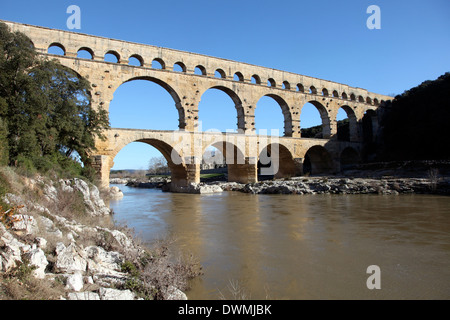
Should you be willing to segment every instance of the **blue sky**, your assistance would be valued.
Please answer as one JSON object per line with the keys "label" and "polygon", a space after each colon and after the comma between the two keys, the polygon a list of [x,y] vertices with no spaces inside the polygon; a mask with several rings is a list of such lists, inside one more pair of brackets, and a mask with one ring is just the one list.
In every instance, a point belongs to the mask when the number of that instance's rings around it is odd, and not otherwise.
{"label": "blue sky", "polygon": [[[314,1],[288,0],[284,1],[246,0],[208,1],[186,0],[145,1],[131,0],[125,2],[99,1],[24,1],[20,0],[10,1],[1,0],[0,19],[67,30],[66,22],[69,16],[66,12],[68,5],[78,5],[81,10],[81,28],[78,32],[194,52],[288,71],[347,84],[383,94],[398,94],[426,80],[433,80],[450,69],[450,0],[413,1],[395,0]],[[110,106],[111,126],[116,127],[150,129],[176,129],[178,116],[173,101],[163,89],[154,84],[146,82],[133,82],[121,86],[116,92]],[[218,129],[222,131],[236,127],[236,114],[231,100],[222,92],[212,89],[205,93],[199,106],[200,117],[203,121],[203,129]],[[146,168],[149,158],[158,155],[152,147],[134,142],[122,150],[115,160],[115,169],[131,168],[135,169]],[[256,124],[258,129],[282,129],[281,108],[270,98],[265,97],[258,102],[256,112]],[[378,5],[381,10],[381,30],[369,30],[365,24],[370,15],[365,12],[369,5]],[[305,106],[301,116],[301,125],[305,127],[321,124],[316,110]],[[140,116],[127,118],[124,110],[139,110]],[[216,115],[219,108],[231,110],[218,120]]]}

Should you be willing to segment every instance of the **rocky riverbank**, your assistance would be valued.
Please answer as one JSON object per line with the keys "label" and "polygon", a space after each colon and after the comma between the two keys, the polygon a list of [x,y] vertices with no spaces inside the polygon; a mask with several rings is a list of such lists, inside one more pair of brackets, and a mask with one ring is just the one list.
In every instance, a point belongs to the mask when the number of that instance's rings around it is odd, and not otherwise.
{"label": "rocky riverbank", "polygon": [[[367,178],[335,177],[325,176],[323,177],[296,177],[288,179],[278,179],[246,184],[231,182],[222,182],[222,181],[193,184],[186,187],[183,191],[189,193],[205,194],[226,191],[235,191],[256,194],[367,194],[404,194],[409,193],[450,195],[450,179],[445,177],[427,178],[413,178],[381,177]],[[160,188],[164,190],[170,190],[170,180],[160,181],[139,182],[139,180],[132,181],[123,181],[127,186],[145,188]]]}
{"label": "rocky riverbank", "polygon": [[[6,211],[1,209],[0,238],[0,299],[57,299],[80,300],[124,300],[147,299],[187,299],[185,294],[177,288],[177,284],[185,284],[172,272],[190,266],[169,265],[167,249],[158,248],[157,253],[139,245],[131,235],[114,227],[105,227],[92,221],[111,220],[112,213],[103,200],[97,187],[80,179],[60,180],[56,182],[46,181],[39,177],[35,179],[21,177],[22,193],[6,193],[1,201],[12,209]],[[172,279],[164,284],[157,279]],[[117,196],[116,189],[113,195]]]}

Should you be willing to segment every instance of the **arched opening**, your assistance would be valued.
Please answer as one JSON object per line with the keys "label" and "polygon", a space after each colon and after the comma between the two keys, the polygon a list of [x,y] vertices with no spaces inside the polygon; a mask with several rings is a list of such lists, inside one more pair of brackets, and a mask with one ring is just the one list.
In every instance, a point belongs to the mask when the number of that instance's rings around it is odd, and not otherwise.
{"label": "arched opening", "polygon": [[165,63],[162,59],[158,58],[155,58],[152,62],[151,67],[154,69],[164,69],[166,68]]}
{"label": "arched opening", "polygon": [[353,109],[347,105],[343,105],[338,111],[336,120],[337,122],[337,136],[338,140],[343,141],[358,141],[357,124],[357,119]]}
{"label": "arched opening", "polygon": [[119,151],[114,158],[114,165],[109,176],[120,175],[131,175],[137,178],[148,178],[155,174],[159,176],[166,176],[171,179],[172,183],[176,185],[186,185],[187,173],[185,167],[179,155],[171,146],[164,142],[156,139],[140,139],[128,144]]}
{"label": "arched opening", "polygon": [[358,99],[359,102],[364,103],[365,101],[363,97],[364,96],[359,96]]}
{"label": "arched opening", "polygon": [[348,98],[347,94],[344,92],[342,94],[342,99],[347,100]]}
{"label": "arched opening", "polygon": [[366,103],[372,105],[372,99],[369,97],[366,98]]}
{"label": "arched opening", "polygon": [[94,59],[94,55],[93,51],[89,48],[85,47],[83,47],[79,49],[77,53],[77,58],[81,59],[85,59],[92,60]]}
{"label": "arched opening", "polygon": [[261,80],[259,76],[257,75],[252,75],[251,79],[251,83],[254,84],[261,84]]}
{"label": "arched opening", "polygon": [[339,98],[339,95],[337,91],[335,89],[332,93],[332,96],[338,98]]}
{"label": "arched opening", "polygon": [[173,71],[180,72],[181,72],[185,73],[186,71],[186,67],[184,63],[180,62],[176,62],[173,67]]}
{"label": "arched opening", "polygon": [[274,79],[270,78],[269,77],[267,84],[269,87],[276,87],[276,83]]}
{"label": "arched opening", "polygon": [[358,153],[354,148],[350,147],[346,147],[342,152],[341,154],[340,161],[340,167],[341,171],[343,171],[351,169],[360,162],[360,158]]}
{"label": "arched opening", "polygon": [[201,181],[225,181],[227,173],[227,166],[225,157],[219,149],[211,145],[204,150],[202,157],[202,162],[200,166],[200,177]]}
{"label": "arched opening", "polygon": [[104,59],[105,62],[118,63],[120,62],[120,56],[117,52],[113,51],[109,51],[105,54]]}
{"label": "arched opening", "polygon": [[47,53],[50,54],[56,55],[65,56],[66,52],[65,48],[62,44],[58,43],[52,43],[48,48]]}
{"label": "arched opening", "polygon": [[238,81],[242,82],[244,81],[244,77],[242,73],[240,72],[236,72],[234,75],[234,81]]}
{"label": "arched opening", "polygon": [[225,79],[226,77],[226,73],[221,69],[217,69],[215,72],[215,77],[218,78]]}
{"label": "arched opening", "polygon": [[194,74],[199,75],[203,75],[204,77],[207,73],[206,70],[203,66],[199,65],[197,66],[196,66],[194,70]]}
{"label": "arched opening", "polygon": [[356,97],[355,94],[352,93],[350,96],[350,100],[352,101],[356,101]]}
{"label": "arched opening", "polygon": [[131,56],[130,55],[129,61],[129,65],[133,66],[137,66],[140,67],[144,66],[144,61],[142,57],[139,55],[135,54]]}
{"label": "arched opening", "polygon": [[321,174],[327,174],[332,173],[333,169],[332,159],[328,151],[324,147],[320,146],[312,146],[307,152],[304,159],[303,166],[303,173],[306,174],[316,175]]}
{"label": "arched opening", "polygon": [[304,92],[304,86],[300,83],[298,84],[297,85],[297,91],[300,92]]}
{"label": "arched opening", "polygon": [[198,118],[199,120],[199,126],[201,126],[201,131],[213,130],[220,132],[236,132],[236,129],[245,129],[244,118],[244,113],[241,100],[231,89],[221,86],[217,86],[209,89],[202,94],[199,106]]}
{"label": "arched opening", "polygon": [[323,88],[322,91],[322,95],[324,96],[328,96],[329,94],[327,89],[325,88]]}
{"label": "arched opening", "polygon": [[[203,154],[203,159],[205,162],[209,162],[217,173],[226,173],[228,178],[227,180],[231,182],[244,182],[247,174],[245,164],[245,158],[243,152],[234,144],[230,142],[226,141],[220,141],[212,143],[209,147],[208,146]],[[209,161],[206,160],[209,155]],[[210,155],[213,154],[213,157]]]}
{"label": "arched opening", "polygon": [[272,143],[263,148],[259,155],[258,162],[258,180],[264,180],[276,178],[289,178],[301,174],[298,170],[297,166],[290,151],[283,145],[278,143]]}
{"label": "arched opening", "polygon": [[289,82],[287,81],[283,81],[282,86],[282,88],[286,90],[290,90],[291,87]]}
{"label": "arched opening", "polygon": [[331,133],[330,124],[330,120],[326,108],[320,103],[316,101],[310,101],[302,107],[300,116],[301,136],[304,138],[319,138],[317,139],[326,138],[330,138]]}
{"label": "arched opening", "polygon": [[114,93],[114,97],[110,104],[109,111],[109,116],[112,129],[113,128],[147,129],[156,130],[170,130],[183,129],[185,125],[184,116],[184,112],[181,107],[180,100],[175,91],[169,86],[160,80],[151,78],[135,78],[129,80],[121,85]]}
{"label": "arched opening", "polygon": [[377,114],[375,110],[374,110],[368,109],[370,110],[367,110],[363,117],[362,121],[363,131],[363,141],[367,143],[375,142],[374,141],[375,131],[377,127]]}
{"label": "arched opening", "polygon": [[[257,130],[257,134],[277,136],[292,136],[292,119],[288,104],[280,97],[276,95],[269,94],[262,97],[257,103],[255,111],[255,127]],[[281,113],[279,112],[281,107]]]}
{"label": "arched opening", "polygon": [[311,86],[310,89],[310,94],[317,94],[317,89],[313,86]]}

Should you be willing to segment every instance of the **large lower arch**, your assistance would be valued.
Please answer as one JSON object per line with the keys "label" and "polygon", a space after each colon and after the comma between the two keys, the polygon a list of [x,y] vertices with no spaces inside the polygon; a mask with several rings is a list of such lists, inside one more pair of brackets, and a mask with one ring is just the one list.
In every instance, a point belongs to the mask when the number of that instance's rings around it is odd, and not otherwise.
{"label": "large lower arch", "polygon": [[228,179],[229,182],[238,182],[247,183],[249,178],[248,165],[249,165],[246,161],[244,154],[241,148],[232,143],[228,141],[218,141],[211,143],[208,147],[212,146],[217,149],[221,152],[224,158],[224,163],[227,165]]}
{"label": "large lower arch", "polygon": [[148,81],[154,83],[158,85],[167,91],[173,100],[178,113],[178,128],[181,130],[185,129],[186,125],[185,112],[184,108],[181,103],[181,99],[177,93],[170,85],[163,81],[157,78],[146,76],[142,76],[138,77],[135,77],[128,79],[121,84],[129,83],[133,81],[140,80]]}
{"label": "large lower arch", "polygon": [[[147,144],[153,147],[159,151],[163,155],[166,160],[171,173],[171,186],[174,190],[178,187],[183,187],[187,185],[188,179],[188,171],[184,162],[180,155],[171,145],[164,141],[153,138],[143,138],[139,139],[130,139],[129,141],[125,141],[115,149],[111,156],[111,159],[114,159],[120,151],[127,145],[133,142],[138,142]],[[112,162],[111,165],[112,168]]]}
{"label": "large lower arch", "polygon": [[330,154],[324,147],[316,145],[310,148],[306,153],[304,158],[303,169],[304,174],[325,174],[332,173],[334,169],[333,166],[333,162]]}
{"label": "large lower arch", "polygon": [[[283,122],[284,133],[283,131],[283,136],[287,137],[291,137],[293,132],[292,120],[292,116],[287,103],[284,99],[277,95],[273,94],[267,94],[262,97],[268,97],[273,99],[280,107],[282,112],[284,124]],[[255,111],[255,119],[256,127],[259,128],[260,126],[258,123],[258,118],[256,112],[258,112],[258,106]],[[262,128],[265,129],[274,129],[272,128]],[[270,131],[266,134],[270,135]]]}
{"label": "large lower arch", "polygon": [[300,167],[293,157],[291,151],[287,147],[282,144],[278,143],[272,143],[263,148],[259,155],[258,168],[258,173],[263,180],[265,176],[271,179],[271,177],[278,178],[287,178],[295,176],[301,174]]}

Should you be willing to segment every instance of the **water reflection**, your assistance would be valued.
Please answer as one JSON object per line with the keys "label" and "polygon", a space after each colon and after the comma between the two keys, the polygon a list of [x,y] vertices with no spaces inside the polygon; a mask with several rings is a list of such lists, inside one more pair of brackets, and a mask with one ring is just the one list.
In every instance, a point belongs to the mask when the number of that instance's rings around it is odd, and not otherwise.
{"label": "water reflection", "polygon": [[[188,293],[189,299],[216,299],[226,290],[230,280],[236,280],[256,299],[372,299],[423,299],[450,298],[450,198],[421,195],[393,196],[355,195],[253,195],[231,192],[209,195],[194,195],[163,193],[158,190],[134,189],[120,186],[125,195],[123,200],[110,202],[116,214],[115,219],[132,227],[141,238],[150,243],[158,238],[170,235],[176,235],[175,250],[194,253],[200,260],[205,269],[205,275],[193,283],[193,289]],[[382,290],[368,290],[366,286],[366,268],[374,264],[380,266],[382,273]]]}

